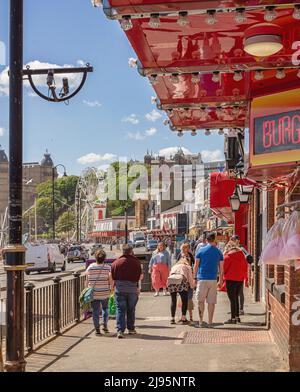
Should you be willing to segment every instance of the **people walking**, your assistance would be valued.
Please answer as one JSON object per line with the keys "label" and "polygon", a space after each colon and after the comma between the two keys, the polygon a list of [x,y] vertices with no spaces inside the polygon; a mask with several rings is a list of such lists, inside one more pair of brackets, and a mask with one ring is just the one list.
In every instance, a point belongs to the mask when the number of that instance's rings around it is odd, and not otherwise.
{"label": "people walking", "polygon": [[166,290],[167,286],[167,281],[171,267],[171,258],[169,253],[166,249],[164,242],[159,242],[156,251],[153,252],[149,265],[149,273],[151,274],[152,286],[155,291],[155,296],[158,296],[160,289],[163,289],[163,295],[168,295]]}
{"label": "people walking", "polygon": [[96,335],[101,335],[100,326],[100,307],[102,307],[103,327],[103,332],[108,334],[108,324],[109,316],[108,303],[111,292],[113,288],[113,283],[111,273],[111,266],[104,263],[106,258],[106,253],[101,249],[96,251],[95,256],[96,262],[89,265],[86,271],[86,282],[88,287],[93,289],[92,312],[93,321],[95,329]]}
{"label": "people walking", "polygon": [[116,320],[117,318],[117,328],[118,338],[125,338],[124,334],[126,327],[130,335],[133,335],[137,333],[135,329],[135,312],[139,294],[139,282],[142,276],[142,270],[140,260],[134,256],[132,246],[128,244],[124,244],[122,248],[123,253],[121,257],[114,261],[111,268],[112,277],[115,285],[115,299],[117,311]]}
{"label": "people walking", "polygon": [[[217,280],[219,272],[219,286],[222,286],[223,280],[223,254],[217,247],[215,240],[215,233],[210,233],[207,237],[208,244],[200,249],[196,255],[196,259],[194,269],[194,277],[197,281],[196,297],[198,302],[199,314],[199,327],[205,327],[207,326],[212,327],[215,308],[217,301],[217,290],[218,282]],[[203,320],[205,308],[205,299],[208,305],[208,325]]]}
{"label": "people walking", "polygon": [[229,324],[235,324],[240,321],[239,304],[239,293],[242,287],[244,282],[247,278],[247,263],[246,258],[243,252],[239,246],[233,241],[229,241],[225,248],[224,253],[224,278],[226,282],[226,286],[228,297],[230,301],[231,311],[231,318],[224,323]]}
{"label": "people walking", "polygon": [[189,262],[186,258],[182,257],[172,268],[169,275],[168,280],[168,290],[171,295],[171,324],[175,324],[175,318],[177,302],[177,294],[179,294],[181,298],[182,306],[182,316],[179,322],[187,325],[188,321],[186,315],[188,308],[188,295],[189,289],[193,290],[194,286],[194,282],[192,269]]}
{"label": "people walking", "polygon": [[[184,243],[181,245],[180,252],[178,255],[177,261],[178,261],[182,258],[185,258],[188,262],[192,269],[194,266],[195,260],[193,255],[190,249],[190,247],[189,243]],[[193,312],[194,306],[193,301],[193,297],[194,289],[190,287],[188,291],[188,309],[191,323],[193,320]]]}

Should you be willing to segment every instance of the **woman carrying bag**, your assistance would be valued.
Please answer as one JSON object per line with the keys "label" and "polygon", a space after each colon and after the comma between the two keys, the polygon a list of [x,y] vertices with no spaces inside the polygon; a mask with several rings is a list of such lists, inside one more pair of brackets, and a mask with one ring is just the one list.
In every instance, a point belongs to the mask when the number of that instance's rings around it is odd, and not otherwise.
{"label": "woman carrying bag", "polygon": [[177,300],[177,292],[180,295],[182,304],[182,316],[179,322],[183,324],[187,324],[188,322],[186,315],[188,307],[188,292],[190,288],[193,289],[194,287],[194,282],[192,269],[189,262],[186,258],[181,258],[172,268],[170,274],[168,278],[168,290],[171,295],[171,324],[175,324],[175,319]]}
{"label": "woman carrying bag", "polygon": [[224,279],[226,283],[227,294],[230,301],[231,309],[231,318],[224,324],[236,324],[237,322],[241,322],[239,315],[239,293],[244,282],[247,278],[247,273],[248,265],[244,254],[240,247],[237,246],[235,242],[229,241],[225,248],[224,253]]}
{"label": "woman carrying bag", "polygon": [[92,289],[92,299],[91,304],[93,313],[92,314],[95,330],[96,335],[101,335],[100,328],[100,308],[102,305],[103,329],[103,333],[108,333],[108,327],[109,311],[108,304],[110,295],[113,288],[113,281],[111,275],[111,266],[104,263],[106,257],[106,253],[100,248],[95,254],[96,263],[91,264],[86,271],[86,283],[88,288]]}
{"label": "woman carrying bag", "polygon": [[[190,244],[188,243],[183,243],[180,248],[180,252],[178,255],[177,260],[178,262],[181,258],[185,258],[189,263],[193,270],[195,259],[191,251],[190,250]],[[189,288],[188,293],[188,310],[190,318],[190,322],[193,322],[193,309],[194,311],[193,296],[194,290],[191,288]]]}

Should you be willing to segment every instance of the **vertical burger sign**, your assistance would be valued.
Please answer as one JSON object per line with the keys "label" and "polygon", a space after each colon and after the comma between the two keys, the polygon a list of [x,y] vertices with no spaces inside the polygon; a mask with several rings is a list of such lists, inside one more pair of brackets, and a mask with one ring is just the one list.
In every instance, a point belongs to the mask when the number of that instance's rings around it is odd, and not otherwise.
{"label": "vertical burger sign", "polygon": [[253,99],[251,110],[250,143],[250,166],[253,168],[257,167],[264,168],[279,166],[283,167],[291,165],[300,160],[300,89],[296,89],[265,96]]}

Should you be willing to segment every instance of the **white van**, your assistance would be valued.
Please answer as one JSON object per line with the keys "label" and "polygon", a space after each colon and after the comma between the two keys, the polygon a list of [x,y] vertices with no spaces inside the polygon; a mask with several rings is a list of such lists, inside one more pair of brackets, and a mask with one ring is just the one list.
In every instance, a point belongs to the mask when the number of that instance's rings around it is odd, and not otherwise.
{"label": "white van", "polygon": [[30,265],[26,268],[25,272],[28,276],[32,272],[50,271],[54,273],[57,270],[55,269],[60,267],[61,271],[65,271],[66,263],[64,255],[60,253],[59,248],[57,244],[32,244],[28,243],[25,245],[27,249],[25,259],[25,263]]}

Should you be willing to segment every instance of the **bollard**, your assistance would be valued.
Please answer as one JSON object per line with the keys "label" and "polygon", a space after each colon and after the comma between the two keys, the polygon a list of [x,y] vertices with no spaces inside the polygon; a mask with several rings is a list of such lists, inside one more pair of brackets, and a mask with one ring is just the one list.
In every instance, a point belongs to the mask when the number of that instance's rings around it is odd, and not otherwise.
{"label": "bollard", "polygon": [[26,283],[24,287],[25,287],[26,299],[26,347],[28,352],[34,351],[33,350],[33,322],[34,318],[33,311],[33,292],[35,285],[32,283]]}
{"label": "bollard", "polygon": [[79,272],[75,272],[74,271],[73,276],[75,280],[74,289],[74,316],[75,322],[79,323],[80,321],[80,306],[79,302],[80,290],[80,279],[81,273]]}
{"label": "bollard", "polygon": [[61,279],[59,276],[55,276],[57,277],[53,278],[54,286],[54,331],[56,335],[59,335],[60,333],[60,320],[61,306],[61,302],[60,283]]}

